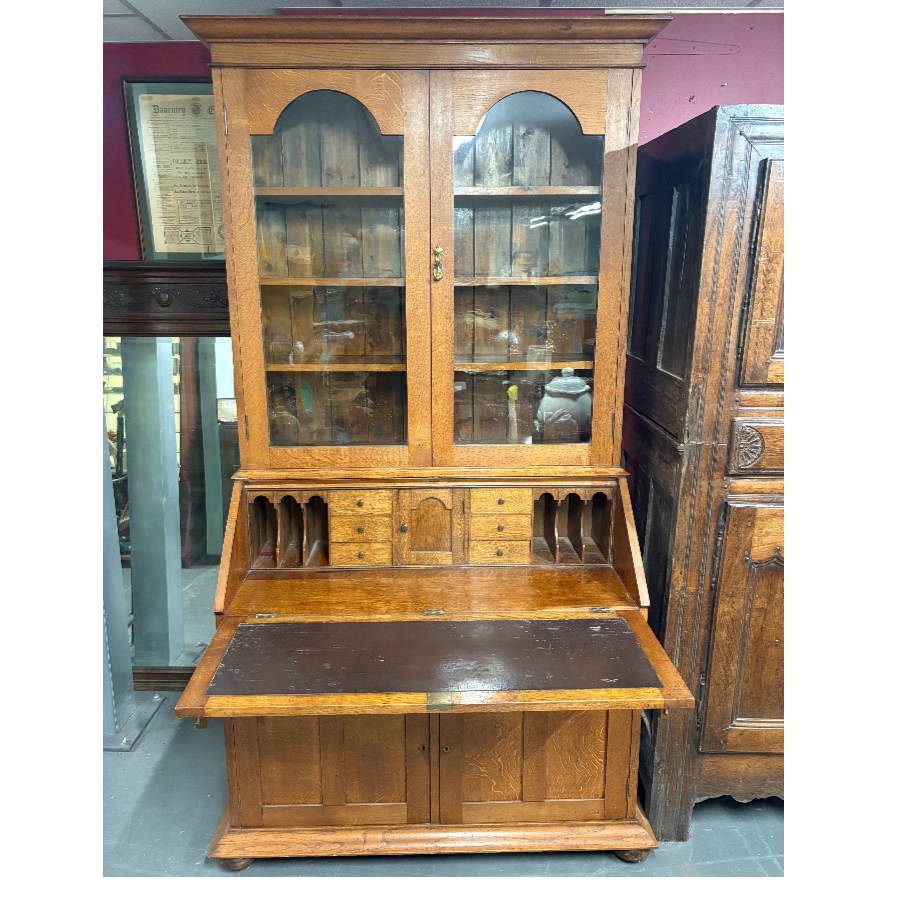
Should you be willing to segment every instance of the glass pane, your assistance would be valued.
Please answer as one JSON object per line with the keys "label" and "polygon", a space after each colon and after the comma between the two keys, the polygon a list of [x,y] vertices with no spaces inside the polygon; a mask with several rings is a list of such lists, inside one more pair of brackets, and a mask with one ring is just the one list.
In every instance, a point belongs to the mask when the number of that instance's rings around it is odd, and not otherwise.
{"label": "glass pane", "polygon": [[519,370],[465,369],[457,364],[454,381],[455,444],[498,444],[575,443],[589,442],[592,416],[592,370],[576,370],[570,367],[559,369],[539,368]]}
{"label": "glass pane", "polygon": [[230,338],[103,338],[104,405],[129,628],[135,665],[188,666],[194,664],[215,632],[213,605],[234,473],[239,467],[237,424]]}
{"label": "glass pane", "polygon": [[482,120],[475,136],[456,137],[454,149],[454,184],[455,188],[476,187],[596,186],[601,186],[603,151],[603,136],[585,136],[576,117],[561,101],[545,93],[526,91],[509,96],[497,103]]}
{"label": "glass pane", "polygon": [[358,101],[336,91],[315,91],[298,98],[282,114],[271,136],[252,136],[263,341],[267,379],[270,443],[279,446],[401,445],[406,442],[406,367],[402,137],[382,136],[373,117]]}
{"label": "glass pane", "polygon": [[560,101],[542,92],[521,92],[498,102],[483,119],[476,135],[454,138],[454,275],[455,440],[456,444],[549,443],[578,443],[590,440],[602,197],[603,136],[585,136],[574,114]]}
{"label": "glass pane", "polygon": [[598,271],[601,203],[597,200],[566,202],[564,197],[539,202],[532,198],[514,197],[473,197],[456,195],[454,214],[454,273],[457,281],[474,278],[520,278],[573,276],[595,280]]}

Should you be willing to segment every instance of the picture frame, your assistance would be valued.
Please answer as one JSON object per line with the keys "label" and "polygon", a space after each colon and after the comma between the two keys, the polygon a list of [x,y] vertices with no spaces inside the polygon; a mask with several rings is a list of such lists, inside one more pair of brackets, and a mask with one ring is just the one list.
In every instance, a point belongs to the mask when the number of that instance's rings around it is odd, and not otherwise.
{"label": "picture frame", "polygon": [[224,259],[224,234],[212,83],[210,79],[149,76],[145,77],[127,76],[122,81],[135,200],[135,210],[143,260],[181,262]]}

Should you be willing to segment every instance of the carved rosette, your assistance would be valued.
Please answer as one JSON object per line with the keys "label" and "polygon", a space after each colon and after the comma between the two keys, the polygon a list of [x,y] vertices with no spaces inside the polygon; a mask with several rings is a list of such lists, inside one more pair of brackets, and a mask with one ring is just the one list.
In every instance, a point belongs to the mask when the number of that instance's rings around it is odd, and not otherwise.
{"label": "carved rosette", "polygon": [[761,457],[765,448],[765,442],[761,433],[756,429],[747,425],[741,425],[738,434],[738,463],[740,468],[748,468],[755,464]]}

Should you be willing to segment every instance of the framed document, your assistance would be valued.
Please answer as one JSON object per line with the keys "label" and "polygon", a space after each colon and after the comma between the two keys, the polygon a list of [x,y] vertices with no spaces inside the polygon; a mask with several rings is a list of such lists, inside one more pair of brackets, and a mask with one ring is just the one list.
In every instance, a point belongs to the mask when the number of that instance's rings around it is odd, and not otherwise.
{"label": "framed document", "polygon": [[211,82],[188,81],[171,79],[154,81],[123,79],[140,236],[144,258],[150,260],[189,261],[224,257],[224,234],[217,150],[215,116]]}

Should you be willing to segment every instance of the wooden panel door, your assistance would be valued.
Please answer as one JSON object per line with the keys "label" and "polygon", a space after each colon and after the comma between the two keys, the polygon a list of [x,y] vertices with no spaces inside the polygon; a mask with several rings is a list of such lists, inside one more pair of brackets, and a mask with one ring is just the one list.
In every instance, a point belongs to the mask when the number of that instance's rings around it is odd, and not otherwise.
{"label": "wooden panel door", "polygon": [[432,274],[433,439],[435,464],[468,466],[613,465],[619,462],[620,420],[623,386],[620,362],[625,328],[630,259],[632,197],[639,71],[593,69],[559,73],[547,71],[436,71],[431,73],[431,203],[433,251],[441,257]]}
{"label": "wooden panel door", "polygon": [[232,825],[242,827],[383,825],[426,823],[430,822],[430,749],[428,715],[298,716],[226,719],[225,727]]}
{"label": "wooden panel door", "polygon": [[742,363],[741,382],[745,385],[784,385],[784,159],[764,159],[760,164],[758,197],[755,209],[753,259]]}
{"label": "wooden panel door", "polygon": [[399,514],[398,541],[398,555],[401,565],[447,565],[464,563],[464,491],[460,489],[400,489],[398,493]]}
{"label": "wooden panel door", "polygon": [[784,511],[782,506],[729,504],[726,513],[723,548],[719,564],[718,587],[701,752],[721,752],[782,753],[784,742],[783,652],[784,626]]}
{"label": "wooden panel door", "polygon": [[607,711],[525,712],[498,714],[442,714],[439,721],[440,793],[439,821],[446,824],[538,823],[635,818],[637,756],[639,747],[640,710]]}
{"label": "wooden panel door", "polygon": [[225,124],[227,257],[238,388],[242,462],[246,468],[349,467],[404,467],[430,464],[430,290],[428,274],[428,77],[426,72],[224,69],[221,76]]}

